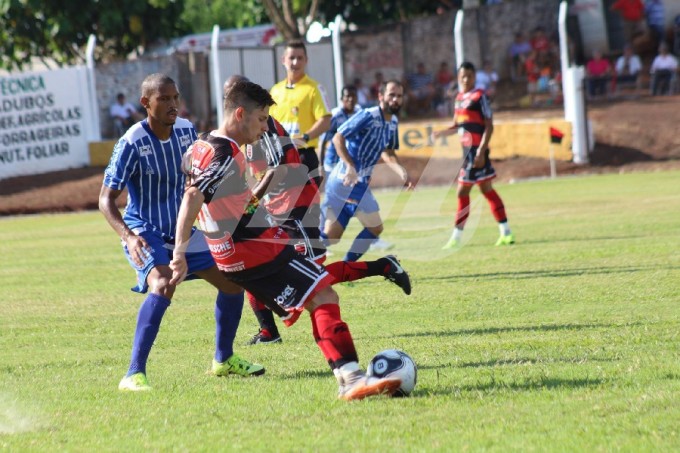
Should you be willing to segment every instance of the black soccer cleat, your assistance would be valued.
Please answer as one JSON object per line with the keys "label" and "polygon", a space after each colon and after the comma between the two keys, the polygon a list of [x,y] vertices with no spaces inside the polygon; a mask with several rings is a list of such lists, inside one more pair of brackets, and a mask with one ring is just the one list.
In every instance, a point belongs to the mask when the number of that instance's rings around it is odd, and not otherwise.
{"label": "black soccer cleat", "polygon": [[260,331],[256,334],[248,341],[247,345],[265,344],[269,344],[282,343],[282,337],[278,334],[274,336],[269,333],[266,329],[260,329]]}
{"label": "black soccer cleat", "polygon": [[397,259],[394,255],[389,255],[384,257],[390,264],[390,266],[386,273],[385,278],[398,286],[403,290],[406,295],[411,295],[411,285],[410,278],[407,272],[402,267]]}

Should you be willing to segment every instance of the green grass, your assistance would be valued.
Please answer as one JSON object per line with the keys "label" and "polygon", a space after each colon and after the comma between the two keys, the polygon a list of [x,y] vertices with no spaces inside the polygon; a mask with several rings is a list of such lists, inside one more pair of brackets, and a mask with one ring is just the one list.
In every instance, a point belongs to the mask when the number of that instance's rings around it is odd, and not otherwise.
{"label": "green grass", "polygon": [[[237,352],[268,367],[262,378],[216,378],[206,375],[213,352],[213,289],[200,281],[180,285],[151,355],[147,372],[154,391],[148,394],[121,394],[116,386],[126,370],[140,296],[129,291],[134,279],[113,233],[99,213],[19,217],[0,220],[0,282],[0,449],[11,451],[463,451],[680,451],[680,217],[679,172],[570,178],[496,186],[504,200],[518,244],[511,247],[493,247],[498,232],[485,201],[474,191],[472,212],[462,248],[446,253],[439,249],[448,237],[456,201],[454,191],[426,187],[412,193],[378,192],[386,219],[385,238],[398,244],[396,250],[413,279],[413,295],[405,298],[397,288],[376,278],[337,288],[363,364],[380,349],[397,348],[407,351],[419,365],[418,385],[412,397],[404,399],[377,398],[351,403],[336,400],[336,383],[311,337],[308,317],[283,332],[284,344],[252,347],[242,346],[256,330],[256,320],[246,307],[237,339]],[[358,229],[354,224],[347,233],[347,242]]]}

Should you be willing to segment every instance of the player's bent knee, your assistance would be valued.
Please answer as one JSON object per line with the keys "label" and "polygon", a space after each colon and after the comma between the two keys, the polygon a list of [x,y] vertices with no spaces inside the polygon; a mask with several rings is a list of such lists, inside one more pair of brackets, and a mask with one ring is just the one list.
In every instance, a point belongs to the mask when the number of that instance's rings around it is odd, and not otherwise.
{"label": "player's bent knee", "polygon": [[339,296],[332,287],[329,286],[316,293],[313,299],[304,306],[309,312],[313,312],[317,308],[322,305],[327,304],[339,304]]}
{"label": "player's bent knee", "polygon": [[384,227],[381,223],[380,225],[373,227],[367,228],[375,237],[380,236],[383,231],[384,231]]}

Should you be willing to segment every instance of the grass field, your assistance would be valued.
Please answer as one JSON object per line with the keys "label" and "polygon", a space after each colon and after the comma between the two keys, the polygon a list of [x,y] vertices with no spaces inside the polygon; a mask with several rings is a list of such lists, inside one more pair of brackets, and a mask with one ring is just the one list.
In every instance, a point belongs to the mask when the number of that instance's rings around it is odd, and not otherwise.
{"label": "grass field", "polygon": [[680,172],[570,178],[496,186],[505,201],[518,244],[511,247],[493,247],[498,232],[484,200],[476,196],[463,247],[451,253],[439,251],[448,236],[456,195],[442,188],[423,188],[410,194],[377,193],[387,218],[385,237],[398,245],[395,251],[413,278],[413,295],[407,298],[395,286],[376,278],[337,288],[363,365],[380,349],[397,348],[407,351],[419,365],[418,385],[410,399],[377,398],[351,403],[336,400],[336,383],[311,337],[308,317],[283,332],[284,344],[252,347],[242,346],[256,330],[256,321],[246,306],[237,341],[237,353],[266,365],[268,374],[260,378],[217,378],[206,375],[213,352],[213,290],[201,281],[181,285],[165,318],[147,369],[154,391],[147,394],[121,394],[116,387],[127,368],[137,309],[142,298],[128,290],[134,281],[114,235],[99,212],[0,219],[0,242],[2,297],[0,304],[0,449],[11,451],[503,451],[680,451]]}

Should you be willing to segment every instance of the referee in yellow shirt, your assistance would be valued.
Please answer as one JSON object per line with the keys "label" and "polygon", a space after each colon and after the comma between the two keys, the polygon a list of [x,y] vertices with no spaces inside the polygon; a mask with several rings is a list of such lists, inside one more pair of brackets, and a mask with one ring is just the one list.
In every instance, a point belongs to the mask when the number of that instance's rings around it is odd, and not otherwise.
{"label": "referee in yellow shirt", "polygon": [[319,186],[322,180],[319,168],[319,160],[316,150],[319,141],[318,137],[329,129],[331,121],[331,114],[327,104],[325,92],[319,83],[306,75],[305,70],[308,62],[308,58],[305,45],[301,40],[295,40],[287,43],[282,60],[287,72],[286,79],[279,82],[273,86],[270,92],[276,104],[270,108],[270,115],[280,122],[294,140],[299,152],[302,163],[308,167],[310,175]]}

